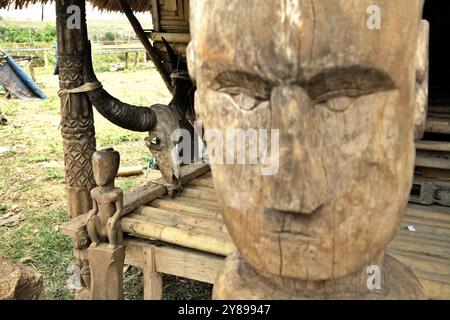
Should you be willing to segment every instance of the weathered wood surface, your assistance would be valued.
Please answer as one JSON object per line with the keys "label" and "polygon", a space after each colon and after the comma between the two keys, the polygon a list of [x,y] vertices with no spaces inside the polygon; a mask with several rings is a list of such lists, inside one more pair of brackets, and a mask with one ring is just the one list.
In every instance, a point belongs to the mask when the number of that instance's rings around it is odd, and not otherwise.
{"label": "weathered wood surface", "polygon": [[141,166],[133,166],[131,167],[121,167],[118,172],[117,177],[127,177],[141,175],[144,173],[144,168]]}
{"label": "weathered wood surface", "polygon": [[443,116],[433,115],[429,115],[426,124],[426,132],[435,133],[446,134],[450,134],[450,118]]}
{"label": "weathered wood surface", "polygon": [[449,170],[450,166],[450,153],[423,151],[417,151],[415,165],[418,167],[423,167],[436,169]]}
{"label": "weathered wood surface", "polygon": [[144,257],[143,250],[146,248],[154,248],[155,254],[155,264],[156,272],[195,280],[213,284],[216,278],[218,273],[223,266],[224,262],[224,257],[186,248],[136,239],[129,238],[124,241],[127,247],[125,263],[140,268],[144,268]]}
{"label": "weathered wood surface", "polygon": [[220,272],[214,286],[213,298],[229,300],[233,299],[246,300],[272,300],[313,299],[371,300],[400,299],[425,299],[420,286],[414,276],[409,275],[410,271],[404,264],[388,255],[384,257],[383,263],[377,264],[381,267],[382,281],[384,289],[380,290],[370,290],[367,285],[367,266],[356,275],[350,275],[336,279],[317,282],[312,282],[293,279],[287,279],[281,277],[266,279],[258,275],[252,267],[244,260],[240,254],[236,253],[227,258],[224,269]]}
{"label": "weathered wood surface", "polygon": [[143,247],[142,250],[144,266],[143,265],[144,287],[144,300],[161,300],[162,298],[163,289],[162,274],[157,271],[156,266],[156,249],[153,247]]}
{"label": "weathered wood surface", "polygon": [[[124,212],[127,214],[140,207],[166,194],[168,189],[165,186],[164,180],[160,179],[160,180],[154,182],[150,182],[144,186],[140,187],[132,192],[126,193],[124,197]],[[210,170],[208,165],[202,164],[193,164],[181,168],[181,181],[182,185],[186,184],[197,177],[202,175]]]}
{"label": "weathered wood surface", "polygon": [[[156,263],[158,272],[168,274],[176,275],[206,282],[213,283],[221,264],[219,256],[226,257],[236,249],[228,237],[226,246],[227,250],[211,250],[218,255],[211,261],[186,254],[185,252],[195,252],[207,258],[211,248],[203,244],[203,238],[198,242],[191,239],[177,241],[179,234],[194,233],[198,235],[205,233],[220,240],[227,232],[226,228],[221,228],[223,222],[216,202],[207,202],[215,206],[205,210],[204,203],[194,199],[180,201],[180,198],[154,200],[149,204],[138,209],[129,218],[133,219],[125,224],[136,223],[142,225],[138,230],[138,237],[158,239],[179,245],[169,249],[165,246],[156,250],[157,261],[166,261]],[[387,252],[410,267],[423,285],[427,296],[434,299],[441,299],[450,298],[450,285],[446,279],[450,279],[450,212],[446,212],[442,207],[427,208],[427,207],[411,205],[408,209],[399,229],[397,235],[388,247]],[[142,251],[135,245],[131,248],[127,248],[131,256],[127,258],[130,264],[143,268]],[[205,178],[201,176],[193,180],[187,185],[197,185],[197,181],[201,180],[203,185],[210,185],[212,178]],[[164,234],[164,228],[176,229],[180,230],[170,235]],[[199,267],[204,273],[207,268],[211,269],[204,278],[198,275]],[[178,261],[190,261],[180,272],[181,262],[175,262],[171,259]],[[411,226],[415,228],[415,233],[408,230]],[[197,259],[200,266],[194,269]],[[141,245],[149,243],[141,240]],[[176,260],[173,256],[180,256]]]}
{"label": "weathered wood surface", "polygon": [[[445,258],[450,249],[448,241],[450,233],[450,214],[436,209],[429,211],[420,206],[413,206],[408,209],[397,237],[388,248],[388,252],[411,267],[418,277],[425,288],[427,295],[432,298],[450,298],[448,293],[450,286],[445,280],[450,274],[450,260]],[[216,201],[197,200],[192,198],[180,196],[174,199],[158,199],[150,202],[150,206],[142,206],[137,210],[131,210],[138,216],[138,223],[158,224],[160,226],[180,227],[181,232],[187,233],[196,230],[200,231],[207,230],[210,237],[218,237],[228,231],[222,228],[221,233],[217,231],[223,223],[221,219],[220,210]],[[225,256],[232,252],[235,248],[228,237],[226,244],[227,250],[218,251],[218,255],[207,254],[202,246],[198,246],[198,250],[189,249],[191,240],[178,242],[179,246],[171,247],[164,246],[156,249],[156,272],[180,276],[206,282],[213,283],[218,272],[223,264],[223,259],[219,256]],[[199,165],[198,169],[186,168],[184,175],[187,187],[193,186],[210,187],[208,193],[213,191],[211,175],[203,173],[209,169]],[[127,263],[144,268],[144,256],[141,246],[137,245],[130,246],[127,241]],[[60,229],[63,234],[70,235],[85,223],[86,217],[79,217],[64,225]],[[158,274],[150,274],[146,276],[156,280],[154,292],[158,293]],[[407,226],[414,226],[416,230],[415,234],[407,231]],[[128,240],[132,243],[139,243],[143,245],[149,242],[136,240]],[[149,293],[147,299],[153,299],[159,295]],[[152,199],[154,195],[151,191],[147,190],[148,199]],[[152,233],[156,238],[160,236],[159,229],[156,233]]]}
{"label": "weathered wood surface", "polygon": [[433,151],[450,152],[450,142],[446,141],[429,141],[424,140],[416,142],[416,147],[418,150]]}
{"label": "weathered wood surface", "polygon": [[44,296],[43,278],[41,274],[34,270],[18,263],[13,262],[1,256],[0,257],[0,300],[37,300],[43,298]]}
{"label": "weathered wood surface", "polygon": [[[450,299],[450,260],[447,256],[450,251],[450,213],[443,211],[442,207],[435,207],[429,208],[411,205],[408,209],[397,235],[388,248],[389,254],[411,267],[414,272],[424,287],[427,297],[435,299]],[[215,251],[219,254],[206,253],[211,249],[204,247],[203,242],[191,244],[192,240],[177,242],[177,247],[148,240],[140,240],[129,236],[125,241],[126,247],[126,263],[143,269],[146,279],[146,299],[157,299],[159,295],[159,278],[161,274],[168,274],[210,283],[214,282],[224,263],[224,257],[236,250],[229,237],[224,243],[228,250]],[[224,228],[218,231],[223,222],[217,202],[207,202],[214,207],[205,210],[204,202],[187,198],[182,201],[178,197],[174,199],[161,199],[155,200],[146,206],[142,206],[132,214],[138,224],[158,225],[155,233],[142,234],[138,237],[161,239],[161,228],[167,227],[174,228],[179,228],[181,233],[206,231],[213,238],[219,238],[228,231]],[[69,235],[85,223],[82,216],[59,228],[63,234]],[[145,257],[143,248],[154,248],[153,254],[155,267],[151,266],[149,262],[145,265]],[[188,185],[197,185],[200,180],[202,185],[212,185],[212,178],[204,175],[191,181]],[[416,232],[407,231],[409,226],[414,226]]]}
{"label": "weathered wood surface", "polygon": [[123,271],[125,255],[125,247],[122,245],[113,249],[106,244],[103,243],[96,247],[91,246],[88,250],[88,254],[91,272],[91,284],[90,289],[91,299],[96,300],[124,300],[123,289]]}
{"label": "weathered wood surface", "polygon": [[[415,109],[424,106],[424,100],[416,101],[416,91],[426,80],[426,57],[417,64],[416,57],[424,57],[426,41],[419,41],[427,32],[420,32],[423,0],[377,1],[376,10],[370,0],[352,1],[341,0],[291,1],[229,1],[225,4],[214,0],[191,0],[191,43],[188,49],[189,69],[197,84],[196,101],[197,114],[207,130],[215,128],[224,137],[230,129],[279,129],[279,154],[269,159],[269,165],[244,165],[211,163],[218,202],[223,210],[224,221],[237,248],[251,268],[269,279],[278,277],[315,283],[357,274],[367,264],[373,262],[395,236],[403,216],[411,185],[414,166],[414,116],[426,114]],[[380,11],[380,28],[376,27],[367,11]],[[275,174],[263,175],[262,168],[276,166]],[[412,275],[406,273],[397,278],[411,277],[410,285],[415,283]],[[239,289],[231,286],[227,289],[239,296]],[[249,142],[243,151],[252,152]],[[267,144],[277,149],[276,142]],[[393,268],[399,273],[403,268]],[[221,285],[229,285],[225,279]]]}

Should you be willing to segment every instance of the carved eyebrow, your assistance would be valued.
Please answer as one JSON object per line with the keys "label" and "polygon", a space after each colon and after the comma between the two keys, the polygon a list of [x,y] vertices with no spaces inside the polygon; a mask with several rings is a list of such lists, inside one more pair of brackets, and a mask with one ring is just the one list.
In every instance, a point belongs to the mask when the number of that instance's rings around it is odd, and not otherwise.
{"label": "carved eyebrow", "polygon": [[233,94],[238,94],[243,91],[247,94],[259,100],[270,100],[270,95],[271,87],[270,83],[257,75],[245,72],[239,71],[226,71],[220,73],[216,76],[213,89],[220,91],[224,91]]}
{"label": "carved eyebrow", "polygon": [[383,71],[371,68],[359,66],[352,66],[345,68],[335,68],[326,70],[315,76],[305,83],[300,84],[307,89],[309,97],[316,102],[324,102],[332,98],[341,96],[354,97],[370,94],[383,91],[396,89],[395,83],[389,75]]}

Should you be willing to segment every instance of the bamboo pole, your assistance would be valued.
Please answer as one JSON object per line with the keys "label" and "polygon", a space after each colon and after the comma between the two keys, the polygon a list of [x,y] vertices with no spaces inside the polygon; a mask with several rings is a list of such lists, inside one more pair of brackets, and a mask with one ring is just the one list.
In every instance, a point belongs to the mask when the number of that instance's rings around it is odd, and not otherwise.
{"label": "bamboo pole", "polygon": [[223,233],[209,233],[184,230],[156,223],[145,223],[141,220],[126,217],[121,220],[121,224],[124,232],[137,236],[146,238],[155,239],[180,246],[224,256],[227,256],[236,250],[236,249],[230,238]]}
{"label": "bamboo pole", "polygon": [[144,170],[142,166],[134,166],[130,167],[121,167],[118,172],[117,177],[128,177],[133,176],[140,175],[144,173]]}
{"label": "bamboo pole", "polygon": [[419,141],[417,142],[416,143],[416,148],[419,150],[431,151],[435,151],[450,152],[450,142],[436,141]]}

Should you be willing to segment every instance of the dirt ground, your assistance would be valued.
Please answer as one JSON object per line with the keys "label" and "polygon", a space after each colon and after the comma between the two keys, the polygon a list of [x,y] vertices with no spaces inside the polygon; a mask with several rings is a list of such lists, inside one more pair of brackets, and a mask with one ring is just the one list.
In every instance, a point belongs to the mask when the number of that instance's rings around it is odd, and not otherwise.
{"label": "dirt ground", "polygon": [[[52,69],[36,68],[37,82],[48,96],[49,100],[8,100],[0,96],[0,108],[9,121],[7,126],[0,126],[0,219],[5,218],[12,220],[11,226],[0,226],[0,254],[33,267],[44,275],[46,299],[70,299],[74,296],[65,283],[69,277],[68,268],[72,260],[70,241],[58,233],[58,226],[68,219],[66,213],[62,140],[59,129],[59,117],[58,78],[52,75]],[[114,96],[129,103],[140,105],[149,105],[155,103],[167,103],[171,98],[155,69],[139,69],[141,70],[102,73],[98,75],[105,88]],[[130,132],[119,128],[109,123],[97,113],[95,114],[97,149],[113,147],[120,152],[123,166],[146,166],[152,157],[143,143],[145,134]],[[173,277],[164,277],[165,299],[209,299],[211,292],[211,286]],[[131,299],[142,299],[142,272],[131,267],[126,273],[125,284],[126,298]],[[131,189],[141,182],[135,178],[118,179],[118,186],[126,190]]]}

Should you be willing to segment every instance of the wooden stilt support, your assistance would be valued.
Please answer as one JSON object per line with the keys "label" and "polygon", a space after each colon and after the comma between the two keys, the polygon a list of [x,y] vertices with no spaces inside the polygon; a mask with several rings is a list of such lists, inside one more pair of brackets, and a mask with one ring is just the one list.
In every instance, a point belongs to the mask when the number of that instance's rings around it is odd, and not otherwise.
{"label": "wooden stilt support", "polygon": [[161,300],[162,298],[163,287],[162,280],[162,275],[158,272],[156,270],[155,247],[147,247],[143,248],[144,260],[144,266],[143,270],[144,280],[144,300]]}

